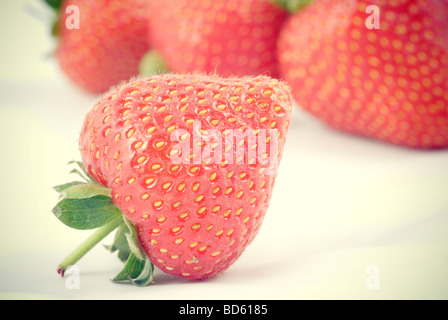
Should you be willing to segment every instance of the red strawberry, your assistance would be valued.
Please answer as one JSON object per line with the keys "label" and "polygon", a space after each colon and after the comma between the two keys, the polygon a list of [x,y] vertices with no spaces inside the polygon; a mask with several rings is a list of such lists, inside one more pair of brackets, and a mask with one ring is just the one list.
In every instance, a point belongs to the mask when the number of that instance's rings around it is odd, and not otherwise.
{"label": "red strawberry", "polygon": [[[93,93],[101,93],[107,91],[112,86],[116,85],[121,81],[126,81],[131,77],[138,74],[140,61],[149,48],[149,44],[147,40],[147,0],[45,0],[58,9],[59,22],[56,32],[58,36],[58,44],[56,55],[61,68],[69,78],[82,88]],[[79,18],[79,26],[76,25],[77,14]]]}
{"label": "red strawberry", "polygon": [[[342,0],[320,0],[293,15],[285,25],[279,40],[279,58],[283,77],[290,83],[295,99],[302,107],[334,128],[400,145],[418,148],[437,148],[448,147],[448,6],[445,0],[408,0],[390,1]],[[380,29],[370,29],[365,25],[375,24],[375,15]],[[377,11],[366,10],[369,5],[376,5]]]}
{"label": "red strawberry", "polygon": [[209,73],[217,73],[223,76],[250,75],[268,74],[273,77],[278,77],[278,64],[276,56],[276,48],[278,35],[288,12],[271,1],[265,0],[217,0],[213,1],[203,0],[198,1],[182,0],[173,1],[169,0],[150,0],[150,7],[152,14],[149,24],[150,40],[154,48],[163,58],[169,70],[178,73],[202,72]]}
{"label": "red strawberry", "polygon": [[[215,76],[173,75],[156,76],[128,83],[106,94],[86,117],[80,138],[80,147],[84,166],[92,177],[103,186],[88,187],[87,193],[95,195],[102,201],[109,193],[114,203],[135,227],[138,243],[152,262],[165,272],[188,279],[201,279],[210,277],[228,268],[242,253],[258,232],[269,203],[276,175],[276,167],[281,156],[290,116],[292,102],[288,87],[284,83],[266,76],[226,79]],[[66,217],[72,203],[58,204],[54,212],[64,221],[80,220]],[[78,198],[84,198],[77,184],[64,192]],[[68,262],[64,262],[60,268],[62,273]],[[108,221],[116,219],[115,212]],[[105,215],[91,219],[103,219]]]}

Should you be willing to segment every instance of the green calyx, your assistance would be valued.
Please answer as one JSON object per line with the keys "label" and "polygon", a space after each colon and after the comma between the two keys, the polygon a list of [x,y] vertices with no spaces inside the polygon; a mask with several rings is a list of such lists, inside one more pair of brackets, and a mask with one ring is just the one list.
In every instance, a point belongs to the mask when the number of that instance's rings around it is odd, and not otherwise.
{"label": "green calyx", "polygon": [[62,5],[63,0],[43,0],[45,3],[56,11],[59,11]]}
{"label": "green calyx", "polygon": [[163,57],[155,50],[150,50],[141,59],[139,67],[139,71],[140,75],[145,76],[150,76],[154,75],[161,74],[168,72],[168,67]]}
{"label": "green calyx", "polygon": [[77,263],[88,252],[116,229],[113,244],[104,247],[112,253],[117,252],[119,259],[126,264],[123,269],[111,280],[115,282],[127,282],[139,286],[145,286],[152,282],[153,265],[140,245],[138,241],[137,233],[133,224],[125,218],[119,208],[113,203],[109,189],[96,183],[92,177],[85,171],[81,162],[70,162],[80,167],[71,171],[80,176],[82,181],[77,181],[53,187],[60,195],[59,201],[53,209],[53,213],[61,222],[70,227],[79,230],[96,230],[62,261],[57,268],[58,273],[64,276],[65,271],[68,267]]}
{"label": "green calyx", "polygon": [[52,36],[57,37],[58,37],[59,33],[59,25],[60,13],[62,6],[63,0],[42,0],[45,4],[49,6],[54,12],[54,17],[52,22],[51,23],[51,32]]}
{"label": "green calyx", "polygon": [[316,0],[270,0],[274,3],[282,7],[290,13],[295,13],[299,11],[304,7],[311,4],[311,3],[315,1]]}

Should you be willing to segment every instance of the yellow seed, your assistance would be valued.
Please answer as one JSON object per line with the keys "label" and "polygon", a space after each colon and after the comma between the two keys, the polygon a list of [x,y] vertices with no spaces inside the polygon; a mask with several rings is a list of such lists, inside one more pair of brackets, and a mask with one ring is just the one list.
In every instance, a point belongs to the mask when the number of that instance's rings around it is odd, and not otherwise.
{"label": "yellow seed", "polygon": [[103,123],[105,124],[110,121],[111,117],[111,115],[108,115],[104,118]]}
{"label": "yellow seed", "polygon": [[197,213],[201,215],[205,212],[207,208],[204,206],[200,208],[197,210]]}
{"label": "yellow seed", "polygon": [[180,166],[176,165],[175,165],[171,167],[170,170],[171,172],[175,172],[179,170]]}
{"label": "yellow seed", "polygon": [[237,191],[236,198],[240,199],[238,198],[241,198],[244,192],[243,191],[239,191],[238,193]]}
{"label": "yellow seed", "polygon": [[185,188],[185,183],[182,183],[178,185],[177,189],[179,192],[184,190]]}
{"label": "yellow seed", "polygon": [[189,172],[193,174],[195,174],[199,169],[200,168],[196,166],[191,168],[190,168]]}
{"label": "yellow seed", "polygon": [[183,202],[180,201],[176,201],[178,202],[173,203],[172,207],[173,205],[173,208],[178,208],[181,204]]}
{"label": "yellow seed", "polygon": [[215,236],[219,237],[220,236],[223,234],[224,230],[222,229],[218,231],[215,233]]}
{"label": "yellow seed", "polygon": [[128,202],[132,200],[132,196],[129,195],[125,197],[125,201]]}
{"label": "yellow seed", "polygon": [[203,252],[204,251],[209,247],[205,246],[203,246],[199,248],[198,251]]}
{"label": "yellow seed", "polygon": [[187,213],[189,212],[184,212],[180,214],[179,215],[178,217],[183,220],[183,219],[187,218],[189,214]]}
{"label": "yellow seed", "polygon": [[134,149],[136,150],[142,147],[143,146],[143,142],[140,141],[138,142],[134,145]]}
{"label": "yellow seed", "polygon": [[146,122],[150,121],[151,117],[152,116],[147,116],[145,117],[140,121],[145,122]]}
{"label": "yellow seed", "polygon": [[153,164],[151,167],[152,170],[155,171],[161,168],[163,166],[160,164]]}
{"label": "yellow seed", "polygon": [[209,177],[210,181],[214,181],[216,178],[217,174],[218,173],[214,172],[210,174]]}
{"label": "yellow seed", "polygon": [[173,132],[176,128],[176,126],[174,125],[172,126],[169,127],[169,129],[168,127],[166,131],[169,133]]}
{"label": "yellow seed", "polygon": [[217,255],[221,254],[221,251],[216,251],[212,253],[211,256],[214,257],[219,256]]}
{"label": "yellow seed", "polygon": [[193,242],[191,243],[190,243],[189,247],[192,248],[196,247],[198,244],[198,242]]}
{"label": "yellow seed", "polygon": [[225,194],[228,195],[233,191],[233,188],[231,187],[229,187],[225,190]]}
{"label": "yellow seed", "polygon": [[194,119],[188,119],[184,122],[188,125],[192,125],[194,123]]}
{"label": "yellow seed", "polygon": [[133,184],[136,180],[137,179],[133,177],[128,180],[128,184]]}
{"label": "yellow seed", "polygon": [[167,249],[163,248],[161,248],[160,251],[161,253],[165,253],[169,252]]}
{"label": "yellow seed", "polygon": [[219,111],[224,111],[226,109],[226,105],[220,104],[222,105],[218,105],[217,108]]}
{"label": "yellow seed", "polygon": [[165,117],[164,121],[167,122],[171,121],[173,118],[173,116],[171,115],[167,115],[169,116]]}
{"label": "yellow seed", "polygon": [[172,184],[172,182],[167,182],[163,184],[162,188],[166,190],[170,188]]}
{"label": "yellow seed", "polygon": [[147,200],[150,196],[150,194],[146,193],[142,195],[141,198],[143,200]]}
{"label": "yellow seed", "polygon": [[203,200],[204,196],[205,195],[199,195],[199,196],[195,198],[195,202],[197,203]]}
{"label": "yellow seed", "polygon": [[164,201],[158,200],[153,203],[155,204],[153,204],[155,208],[158,208],[162,206],[163,202]]}
{"label": "yellow seed", "polygon": [[217,205],[212,208],[212,212],[215,213],[219,212],[220,208],[220,207],[221,206]]}
{"label": "yellow seed", "polygon": [[165,142],[164,141],[160,141],[156,143],[155,146],[157,149],[160,149],[164,147],[165,146]]}
{"label": "yellow seed", "polygon": [[178,245],[184,242],[184,239],[183,238],[179,238],[175,240],[174,243]]}
{"label": "yellow seed", "polygon": [[214,187],[216,188],[212,189],[212,193],[215,194],[216,194],[220,191],[220,187]]}
{"label": "yellow seed", "polygon": [[114,160],[117,160],[120,154],[120,152],[118,151],[116,152],[115,153],[113,157]]}
{"label": "yellow seed", "polygon": [[207,100],[206,99],[202,99],[198,101],[198,104],[203,104],[207,103]]}
{"label": "yellow seed", "polygon": [[147,133],[150,134],[154,133],[156,130],[156,128],[155,127],[151,127],[147,129]]}
{"label": "yellow seed", "polygon": [[249,216],[248,216],[244,218],[243,223],[247,223],[250,218]]}
{"label": "yellow seed", "polygon": [[147,157],[146,159],[146,156],[142,156],[138,158],[137,161],[138,164],[141,164],[146,161]]}
{"label": "yellow seed", "polygon": [[213,120],[210,121],[210,122],[213,126],[217,126],[219,124],[219,120],[215,119]]}
{"label": "yellow seed", "polygon": [[232,212],[230,211],[232,210],[228,209],[223,213],[223,217],[227,218],[230,214]]}
{"label": "yellow seed", "polygon": [[151,185],[155,180],[156,179],[152,177],[147,179],[146,178],[145,183],[147,185]]}
{"label": "yellow seed", "polygon": [[226,175],[227,178],[230,179],[234,174],[234,172],[232,171],[230,172]]}
{"label": "yellow seed", "polygon": [[191,226],[191,229],[196,230],[197,230],[202,226],[199,224],[195,224]]}
{"label": "yellow seed", "polygon": [[230,236],[232,234],[234,230],[232,229],[231,229],[225,234],[228,236]]}
{"label": "yellow seed", "polygon": [[132,137],[134,135],[135,131],[135,130],[133,127],[127,131],[126,136],[128,139]]}

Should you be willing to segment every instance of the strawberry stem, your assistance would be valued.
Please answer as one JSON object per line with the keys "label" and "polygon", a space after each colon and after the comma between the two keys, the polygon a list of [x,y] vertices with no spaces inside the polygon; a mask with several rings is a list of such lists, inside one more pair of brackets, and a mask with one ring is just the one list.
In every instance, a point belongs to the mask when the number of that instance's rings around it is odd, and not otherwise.
{"label": "strawberry stem", "polygon": [[57,268],[57,272],[63,277],[65,272],[68,267],[76,263],[87,253],[108,235],[122,224],[124,223],[123,217],[121,216],[99,228],[89,237],[83,242],[62,261]]}

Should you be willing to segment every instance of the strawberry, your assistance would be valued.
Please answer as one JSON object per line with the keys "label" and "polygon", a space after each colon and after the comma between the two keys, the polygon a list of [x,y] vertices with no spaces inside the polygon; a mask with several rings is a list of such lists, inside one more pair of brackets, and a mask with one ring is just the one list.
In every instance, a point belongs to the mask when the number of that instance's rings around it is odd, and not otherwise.
{"label": "strawberry", "polygon": [[[136,275],[119,275],[118,280],[136,279],[146,285],[149,281],[143,281],[140,272],[147,270],[148,260],[163,271],[187,279],[202,279],[211,277],[227,269],[242,253],[258,233],[269,203],[290,119],[292,100],[288,86],[281,81],[265,76],[238,78],[221,78],[217,76],[166,74],[129,82],[103,96],[88,114],[81,132],[79,142],[83,163],[79,166],[84,170],[85,182],[78,182],[56,187],[65,196],[53,211],[60,220],[75,228],[86,229],[101,227],[82,248],[89,248],[118,226],[123,225],[122,215],[127,223],[117,231],[116,243],[110,247],[112,251],[118,250],[128,264],[139,266],[125,270],[139,270]],[[59,267],[60,274],[77,259],[70,256]],[[127,246],[123,244],[123,239],[131,239]]]}
{"label": "strawberry", "polygon": [[103,93],[111,87],[116,85],[121,81],[126,81],[131,77],[139,74],[139,67],[141,59],[150,47],[146,36],[147,32],[147,0],[44,0],[56,9],[59,20],[56,25],[54,32],[57,36],[57,47],[55,55],[63,72],[76,84],[89,92],[96,93]]}
{"label": "strawberry", "polygon": [[334,0],[320,0],[293,14],[283,28],[279,40],[278,54],[283,78],[291,85],[295,99],[303,108],[335,129],[401,146],[427,149],[448,147],[448,6],[445,0],[402,0],[398,1]]}
{"label": "strawberry", "polygon": [[277,37],[288,14],[282,7],[269,0],[218,0],[214,1],[202,0],[198,1],[182,0],[173,1],[165,0],[151,0],[149,7],[152,14],[149,20],[149,38],[154,50],[162,57],[169,71],[180,73],[202,72],[207,73],[217,73],[223,76],[234,76],[266,74],[275,77],[279,77],[276,53]]}

